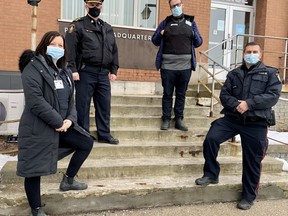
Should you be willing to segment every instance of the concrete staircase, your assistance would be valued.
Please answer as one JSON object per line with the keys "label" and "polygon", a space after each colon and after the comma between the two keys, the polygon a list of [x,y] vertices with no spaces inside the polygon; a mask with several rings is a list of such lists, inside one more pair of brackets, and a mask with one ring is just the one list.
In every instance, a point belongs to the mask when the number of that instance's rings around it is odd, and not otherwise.
{"label": "concrete staircase", "polygon": [[[112,145],[95,143],[93,150],[78,174],[78,180],[88,183],[89,187],[86,191],[78,191],[60,192],[58,188],[63,174],[59,174],[43,177],[41,186],[43,201],[46,205],[45,210],[50,215],[56,215],[74,213],[81,213],[105,210],[137,208],[188,204],[204,202],[223,202],[239,200],[241,193],[241,179],[242,165],[240,144],[227,142],[222,145],[218,156],[221,167],[220,182],[216,185],[210,185],[206,187],[196,186],[194,182],[196,178],[202,176],[203,162],[202,143],[210,124],[215,118],[207,117],[210,108],[196,105],[196,99],[192,96],[187,98],[185,112],[185,121],[189,128],[189,132],[183,132],[175,129],[172,121],[170,131],[163,131],[159,130],[161,123],[161,96],[153,94],[145,95],[132,95],[123,94],[112,97],[112,107],[111,130],[112,135],[120,140],[120,144],[116,146]],[[0,195],[0,215],[28,215],[29,209],[23,188],[23,178],[15,176],[16,162],[7,162],[1,172]],[[288,175],[282,171],[282,163],[270,157],[266,157],[263,162],[263,170],[258,199],[273,199],[288,198]],[[65,171],[69,158],[59,161],[59,171]],[[91,128],[95,130],[94,112],[91,108]]]}

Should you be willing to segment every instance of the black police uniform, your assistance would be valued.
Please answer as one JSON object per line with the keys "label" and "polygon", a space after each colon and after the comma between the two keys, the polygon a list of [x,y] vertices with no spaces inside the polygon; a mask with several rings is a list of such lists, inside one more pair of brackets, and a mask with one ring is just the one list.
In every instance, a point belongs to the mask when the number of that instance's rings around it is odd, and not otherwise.
{"label": "black police uniform", "polygon": [[111,138],[110,131],[110,120],[111,98],[111,87],[108,75],[111,73],[117,75],[118,64],[118,51],[113,30],[109,24],[100,19],[96,21],[91,18],[87,15],[87,16],[74,20],[69,26],[68,32],[66,34],[66,43],[68,51],[67,60],[69,69],[70,67],[73,72],[79,72],[80,80],[75,82],[76,92],[76,107],[78,114],[78,121],[80,125],[88,131],[89,131],[89,114],[91,99],[92,96],[95,108],[95,119],[97,128],[98,140],[108,140]]}
{"label": "black police uniform", "polygon": [[[228,73],[225,83],[221,90],[220,97],[222,104],[224,108],[221,112],[225,117],[216,120],[212,123],[203,145],[203,151],[205,160],[204,169],[204,176],[217,180],[220,172],[220,166],[216,159],[221,143],[239,134],[241,139],[243,163],[242,180],[242,198],[252,203],[257,194],[261,171],[261,162],[265,155],[268,146],[267,133],[268,120],[271,118],[271,107],[275,105],[280,97],[281,89],[281,83],[279,78],[277,69],[265,66],[262,62],[259,62],[248,70],[244,64]],[[236,109],[239,104],[239,100],[246,100],[248,107],[248,111],[241,115]]]}

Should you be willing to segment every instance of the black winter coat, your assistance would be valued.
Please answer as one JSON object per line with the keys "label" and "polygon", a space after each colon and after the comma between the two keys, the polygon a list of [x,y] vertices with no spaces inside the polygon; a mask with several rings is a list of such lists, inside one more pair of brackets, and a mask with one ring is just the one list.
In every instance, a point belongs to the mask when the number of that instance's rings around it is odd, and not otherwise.
{"label": "black winter coat", "polygon": [[240,102],[237,100],[245,100],[248,105],[248,110],[243,115],[253,117],[255,116],[269,120],[271,116],[271,109],[277,102],[280,96],[281,92],[282,85],[278,75],[278,69],[266,66],[260,61],[249,70],[248,71],[246,77],[244,71],[248,69],[246,67],[244,64],[228,73],[227,78],[221,90],[220,99],[224,108],[221,112],[222,114],[233,115],[240,115],[236,108]]}
{"label": "black winter coat", "polygon": [[[86,17],[78,18],[71,23],[65,37],[66,41],[66,46],[68,50],[67,55],[68,68],[72,69],[72,72],[76,72],[83,63],[98,66],[103,66],[109,69],[110,73],[117,75],[117,71],[119,66],[118,54],[118,50],[112,26],[100,19],[97,20],[97,21],[101,27],[100,31],[95,25],[95,21],[93,20],[87,15]],[[98,59],[102,59],[102,61]]]}
{"label": "black winter coat", "polygon": [[[43,56],[37,56],[33,58],[23,70],[22,75],[22,80],[25,99],[25,107],[20,120],[18,138],[18,154],[17,175],[24,177],[42,176],[56,173],[57,169],[59,138],[59,133],[54,129],[59,128],[63,125],[63,120],[59,112],[59,103],[56,89],[54,84],[53,71],[51,74],[51,67],[48,66]],[[77,115],[73,99],[74,85],[72,81],[72,88],[67,118],[65,119],[71,119],[73,127],[78,128],[77,121]],[[65,72],[73,81],[72,73],[66,70]]]}

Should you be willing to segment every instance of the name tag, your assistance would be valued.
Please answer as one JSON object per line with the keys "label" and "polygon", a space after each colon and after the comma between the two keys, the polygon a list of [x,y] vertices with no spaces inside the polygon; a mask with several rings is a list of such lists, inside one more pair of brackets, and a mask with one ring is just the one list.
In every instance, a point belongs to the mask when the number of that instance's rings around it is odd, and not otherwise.
{"label": "name tag", "polygon": [[178,26],[178,24],[176,23],[172,23],[171,26]]}
{"label": "name tag", "polygon": [[54,84],[57,90],[58,89],[64,89],[64,86],[62,80],[54,80]]}
{"label": "name tag", "polygon": [[186,20],[185,19],[185,23],[190,26],[192,26],[192,23],[190,21]]}

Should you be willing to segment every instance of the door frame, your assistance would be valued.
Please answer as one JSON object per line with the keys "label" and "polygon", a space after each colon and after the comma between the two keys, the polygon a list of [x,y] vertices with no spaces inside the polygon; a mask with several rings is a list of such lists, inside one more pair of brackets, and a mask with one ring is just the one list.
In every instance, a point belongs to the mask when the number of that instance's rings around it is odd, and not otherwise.
{"label": "door frame", "polygon": [[[254,2],[254,6],[239,6],[231,4],[224,4],[213,2],[211,4],[211,9],[214,8],[225,9],[226,11],[225,16],[225,23],[224,27],[225,29],[224,40],[228,39],[233,36],[233,34],[232,36],[234,26],[233,25],[233,15],[234,11],[237,11],[250,12],[249,33],[247,34],[253,34],[254,30],[255,18],[255,4]],[[227,48],[223,50],[224,59],[223,60],[223,65],[226,66],[230,67],[231,59],[231,54],[228,53],[231,52],[231,47],[237,46],[236,45],[236,41],[231,42],[233,43],[232,45],[230,41],[229,40],[226,47]],[[210,43],[210,38],[209,41]]]}

